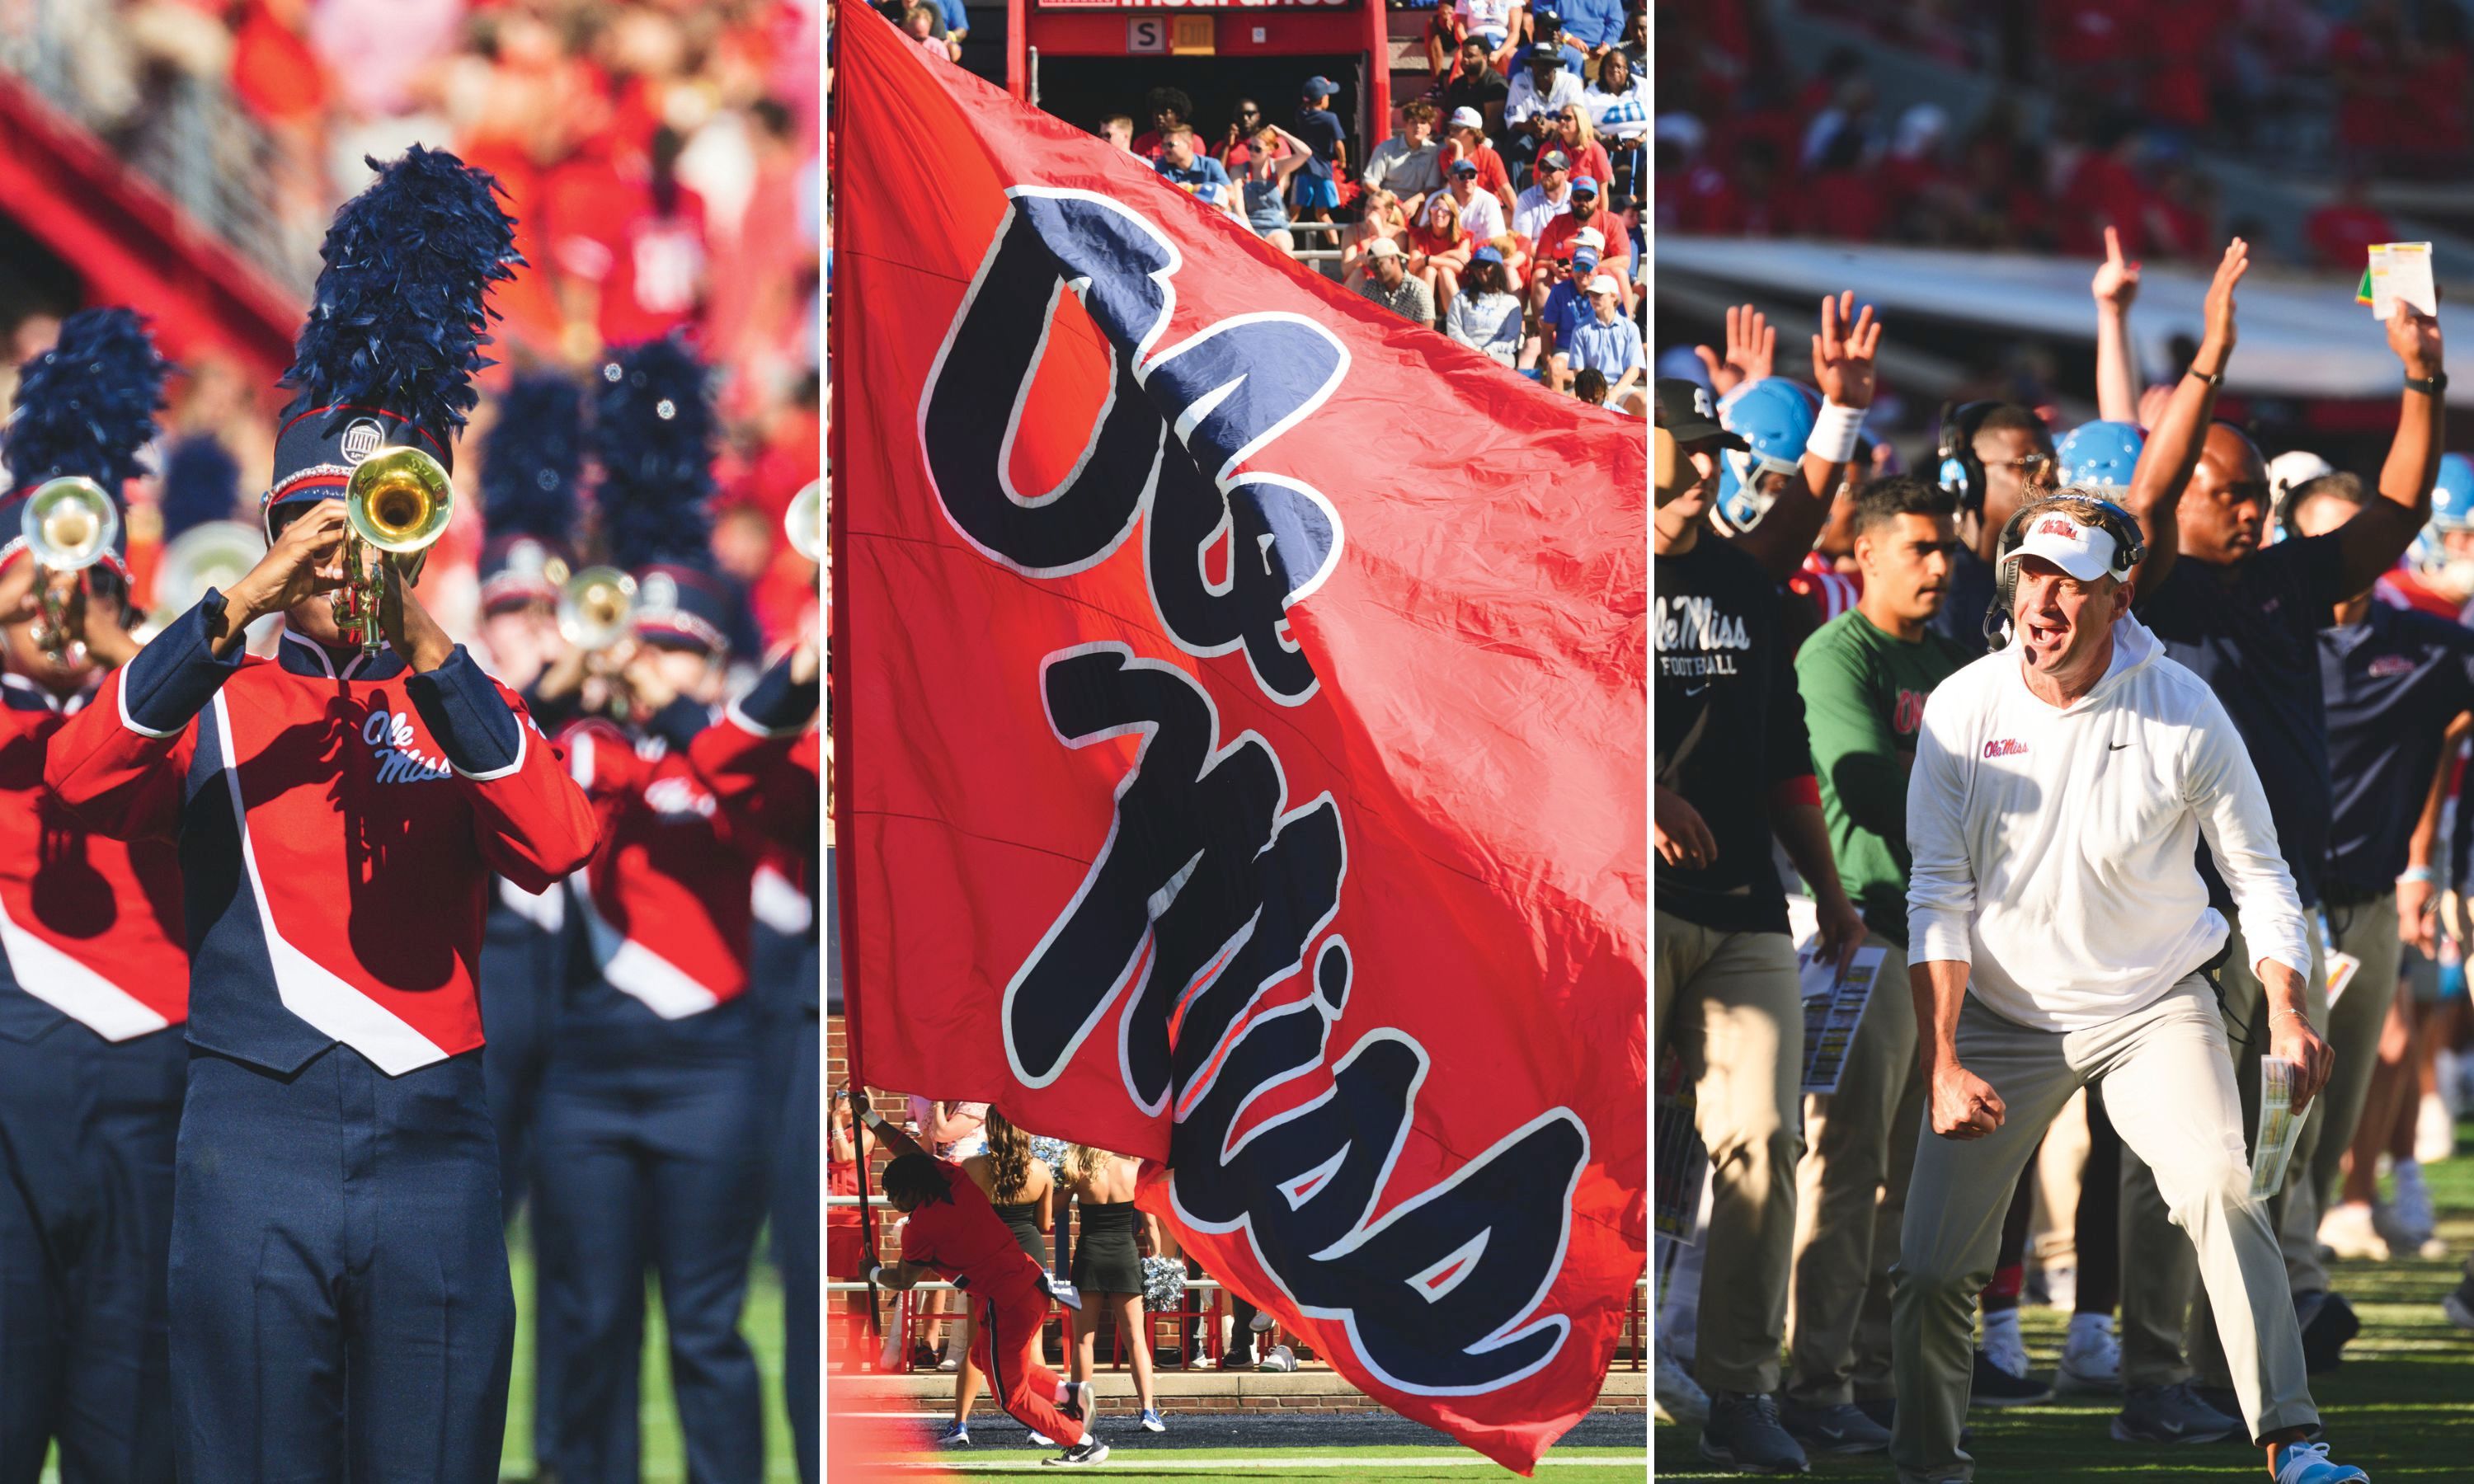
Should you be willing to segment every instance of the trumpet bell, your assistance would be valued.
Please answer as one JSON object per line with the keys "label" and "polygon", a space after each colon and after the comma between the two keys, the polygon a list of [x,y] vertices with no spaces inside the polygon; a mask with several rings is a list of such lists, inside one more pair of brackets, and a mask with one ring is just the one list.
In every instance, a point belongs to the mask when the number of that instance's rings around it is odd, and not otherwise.
{"label": "trumpet bell", "polygon": [[39,565],[59,572],[78,571],[92,565],[114,549],[121,522],[112,497],[96,481],[81,476],[65,476],[47,481],[29,498],[21,513],[21,532],[31,555]]}
{"label": "trumpet bell", "polygon": [[571,644],[588,651],[606,649],[633,632],[637,586],[634,577],[612,566],[593,566],[572,575],[562,587],[557,615],[561,634]]}
{"label": "trumpet bell", "polygon": [[798,492],[786,513],[785,527],[787,536],[794,551],[806,561],[816,562],[822,543],[822,484],[820,480],[811,482]]}
{"label": "trumpet bell", "polygon": [[155,579],[155,611],[166,621],[195,606],[209,588],[228,591],[264,557],[268,545],[257,528],[233,519],[204,522],[182,534],[166,546]]}
{"label": "trumpet bell", "polygon": [[423,551],[441,538],[451,517],[454,502],[451,481],[442,463],[419,448],[401,446],[378,448],[353,468],[344,496],[347,519],[354,535],[371,547],[398,556]]}

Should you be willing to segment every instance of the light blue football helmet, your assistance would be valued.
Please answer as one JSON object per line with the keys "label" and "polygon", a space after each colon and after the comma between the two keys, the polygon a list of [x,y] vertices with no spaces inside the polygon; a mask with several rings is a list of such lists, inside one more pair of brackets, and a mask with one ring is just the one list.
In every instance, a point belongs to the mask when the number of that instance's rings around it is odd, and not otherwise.
{"label": "light blue football helmet", "polygon": [[2087,489],[2118,502],[2120,493],[2128,490],[2144,445],[2144,434],[2134,423],[2098,419],[2076,427],[2060,442],[2056,451],[2061,488]]}
{"label": "light blue football helmet", "polygon": [[1772,376],[1735,388],[1718,403],[1720,424],[1747,441],[1749,448],[1722,450],[1719,491],[1713,515],[1723,530],[1738,533],[1755,528],[1774,502],[1776,493],[1760,489],[1764,474],[1799,475],[1804,450],[1817,420],[1820,404],[1818,394],[1783,377]]}
{"label": "light blue football helmet", "polygon": [[2442,455],[2437,474],[2431,517],[2413,544],[2413,559],[2417,566],[2429,571],[2443,567],[2450,562],[2443,538],[2450,533],[2474,531],[2474,464],[2463,455],[2452,452]]}

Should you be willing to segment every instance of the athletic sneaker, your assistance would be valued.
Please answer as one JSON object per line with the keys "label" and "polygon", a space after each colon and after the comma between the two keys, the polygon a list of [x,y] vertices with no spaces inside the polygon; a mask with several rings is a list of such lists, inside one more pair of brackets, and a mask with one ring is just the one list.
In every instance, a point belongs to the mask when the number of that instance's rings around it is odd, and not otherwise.
{"label": "athletic sneaker", "polygon": [[1656,1347],[1653,1384],[1654,1406],[1660,1417],[1672,1424],[1696,1426],[1706,1424],[1709,1416],[1709,1397],[1699,1385],[1661,1343]]}
{"label": "athletic sneaker", "polygon": [[959,1362],[958,1358],[949,1353],[941,1357],[938,1362],[936,1368],[939,1373],[951,1375],[959,1371]]}
{"label": "athletic sneaker", "polygon": [[2443,1299],[2442,1305],[2446,1317],[2453,1326],[2462,1329],[2474,1330],[2474,1278],[2460,1281],[2460,1285]]}
{"label": "athletic sneaker", "polygon": [[2019,1310],[2014,1308],[1986,1314],[1983,1323],[1984,1336],[1981,1349],[1995,1366],[2014,1377],[2025,1378],[2031,1368],[2021,1331]]}
{"label": "athletic sneaker", "polygon": [[2450,1158],[2455,1150],[2455,1124],[2449,1110],[2436,1093],[2423,1097],[2418,1105],[2413,1149],[2413,1159],[2422,1163],[2439,1162]]}
{"label": "athletic sneaker", "polygon": [[1029,1446],[1038,1448],[1044,1448],[1056,1447],[1055,1440],[1040,1432],[1033,1430],[1029,1433],[1028,1440]]}
{"label": "athletic sneaker", "polygon": [[1065,1401],[1059,1404],[1059,1412],[1070,1420],[1080,1422],[1096,1414],[1096,1397],[1094,1385],[1088,1382],[1068,1382],[1068,1396]]}
{"label": "athletic sneaker", "polygon": [[1701,1429],[1698,1451],[1705,1460],[1746,1472],[1805,1473],[1810,1468],[1804,1449],[1782,1424],[1777,1400],[1770,1396],[1717,1391],[1710,1398],[1710,1419]]}
{"label": "athletic sneaker", "polygon": [[1856,1454],[1883,1451],[1889,1447],[1891,1432],[1853,1404],[1807,1406],[1788,1400],[1780,1407],[1783,1426],[1810,1452]]}
{"label": "athletic sneaker", "polygon": [[2074,1314],[2063,1346],[2057,1378],[2058,1389],[2118,1392],[2122,1389],[2121,1349],[2110,1314]]}
{"label": "athletic sneaker", "polygon": [[2389,1208],[2400,1229],[2415,1234],[2416,1244],[2432,1235],[2436,1230],[2434,1203],[2417,1161],[2398,1161],[2392,1169],[2393,1194]]}
{"label": "athletic sneaker", "polygon": [[2320,1375],[2335,1371],[2341,1366],[2342,1348],[2360,1333],[2361,1323],[2347,1300],[2335,1292],[2316,1292],[2296,1295],[2294,1301],[2308,1374]]}
{"label": "athletic sneaker", "polygon": [[2161,1444],[2202,1444],[2219,1441],[2240,1429],[2244,1424],[2201,1400],[2190,1382],[2130,1388],[2124,1404],[2112,1423],[2110,1432],[2115,1441]]}
{"label": "athletic sneaker", "polygon": [[2317,1241],[2336,1258],[2345,1260],[2388,1261],[2391,1256],[2391,1245],[2380,1232],[2371,1207],[2358,1202],[2345,1202],[2329,1208],[2324,1213],[2317,1229]]}
{"label": "athletic sneaker", "polygon": [[1110,1452],[1104,1445],[1094,1439],[1067,1448],[1057,1456],[1041,1460],[1045,1466],[1070,1467],[1095,1465],[1104,1462]]}
{"label": "athletic sneaker", "polygon": [[949,1423],[945,1429],[940,1433],[935,1441],[939,1447],[968,1447],[972,1443],[965,1424],[960,1423]]}
{"label": "athletic sneaker", "polygon": [[1167,1430],[1160,1415],[1155,1408],[1145,1408],[1140,1412],[1139,1423],[1144,1430],[1154,1433],[1163,1433]]}
{"label": "athletic sneaker", "polygon": [[2359,1468],[2338,1464],[2328,1458],[2328,1445],[2321,1443],[2290,1443],[2277,1446],[2270,1456],[2274,1484],[2368,1484],[2368,1475]]}
{"label": "athletic sneaker", "polygon": [[1274,1319],[1268,1311],[1257,1310],[1249,1323],[1250,1330],[1255,1333],[1267,1332],[1273,1327]]}
{"label": "athletic sneaker", "polygon": [[2052,1395],[2052,1387],[2028,1376],[2015,1376],[1992,1360],[1985,1349],[1979,1347],[1975,1350],[1970,1406],[1996,1408],[2035,1404],[2050,1400]]}

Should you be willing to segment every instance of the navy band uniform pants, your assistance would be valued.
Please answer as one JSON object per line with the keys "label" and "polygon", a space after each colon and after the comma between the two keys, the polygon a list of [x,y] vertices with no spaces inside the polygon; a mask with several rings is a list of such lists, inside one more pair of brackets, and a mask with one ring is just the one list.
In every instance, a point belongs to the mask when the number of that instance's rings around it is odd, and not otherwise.
{"label": "navy band uniform pants", "polygon": [[785,1304],[785,1400],[802,1484],[820,1481],[820,1321],[822,1299],[818,1262],[821,1233],[819,1163],[821,1022],[813,1007],[804,1014],[793,1032],[793,1062],[780,1140],[780,1164],[772,1182],[772,1246],[780,1268]]}
{"label": "navy band uniform pants", "polygon": [[569,1484],[626,1484],[640,1477],[639,1391],[646,1271],[657,1275],[667,1325],[671,1377],[690,1477],[703,1484],[756,1484],[763,1477],[762,1377],[739,1325],[763,1204],[764,1152],[754,1008],[744,996],[685,1021],[657,1026],[629,1023],[651,1013],[632,1004],[595,1009],[595,1024],[567,1019],[543,1096],[539,1133],[546,1237],[542,1273],[554,1333],[569,1348],[560,1367],[559,1421],[549,1463]]}
{"label": "navy band uniform pants", "polygon": [[176,1450],[183,1484],[488,1484],[498,1476],[516,1319],[502,1232],[496,1146],[477,1052],[390,1078],[352,1049],[336,1045],[288,1078],[202,1050],[192,1054],[180,1140],[170,1268]]}
{"label": "navy band uniform pants", "polygon": [[177,1026],[113,1044],[73,1020],[29,1042],[0,1037],[0,1484],[35,1484],[57,1439],[63,1484],[156,1484],[173,1477],[165,1268],[172,1220],[174,1154],[187,1050]]}

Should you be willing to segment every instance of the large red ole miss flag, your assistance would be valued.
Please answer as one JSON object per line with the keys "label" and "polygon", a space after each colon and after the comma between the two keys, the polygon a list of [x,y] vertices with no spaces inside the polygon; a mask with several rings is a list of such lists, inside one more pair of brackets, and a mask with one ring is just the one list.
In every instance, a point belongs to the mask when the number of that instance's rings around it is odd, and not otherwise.
{"label": "large red ole miss flag", "polygon": [[1371,1395],[1523,1472],[1594,1401],[1644,1259],[1646,1224],[1645,428],[1540,389],[1296,265],[1108,145],[929,58],[855,0],[840,3],[834,109],[835,653],[846,993],[869,1081],[938,1097],[991,1100],[1024,1128],[1144,1157],[1143,1199],[1212,1275],[1273,1313]]}

